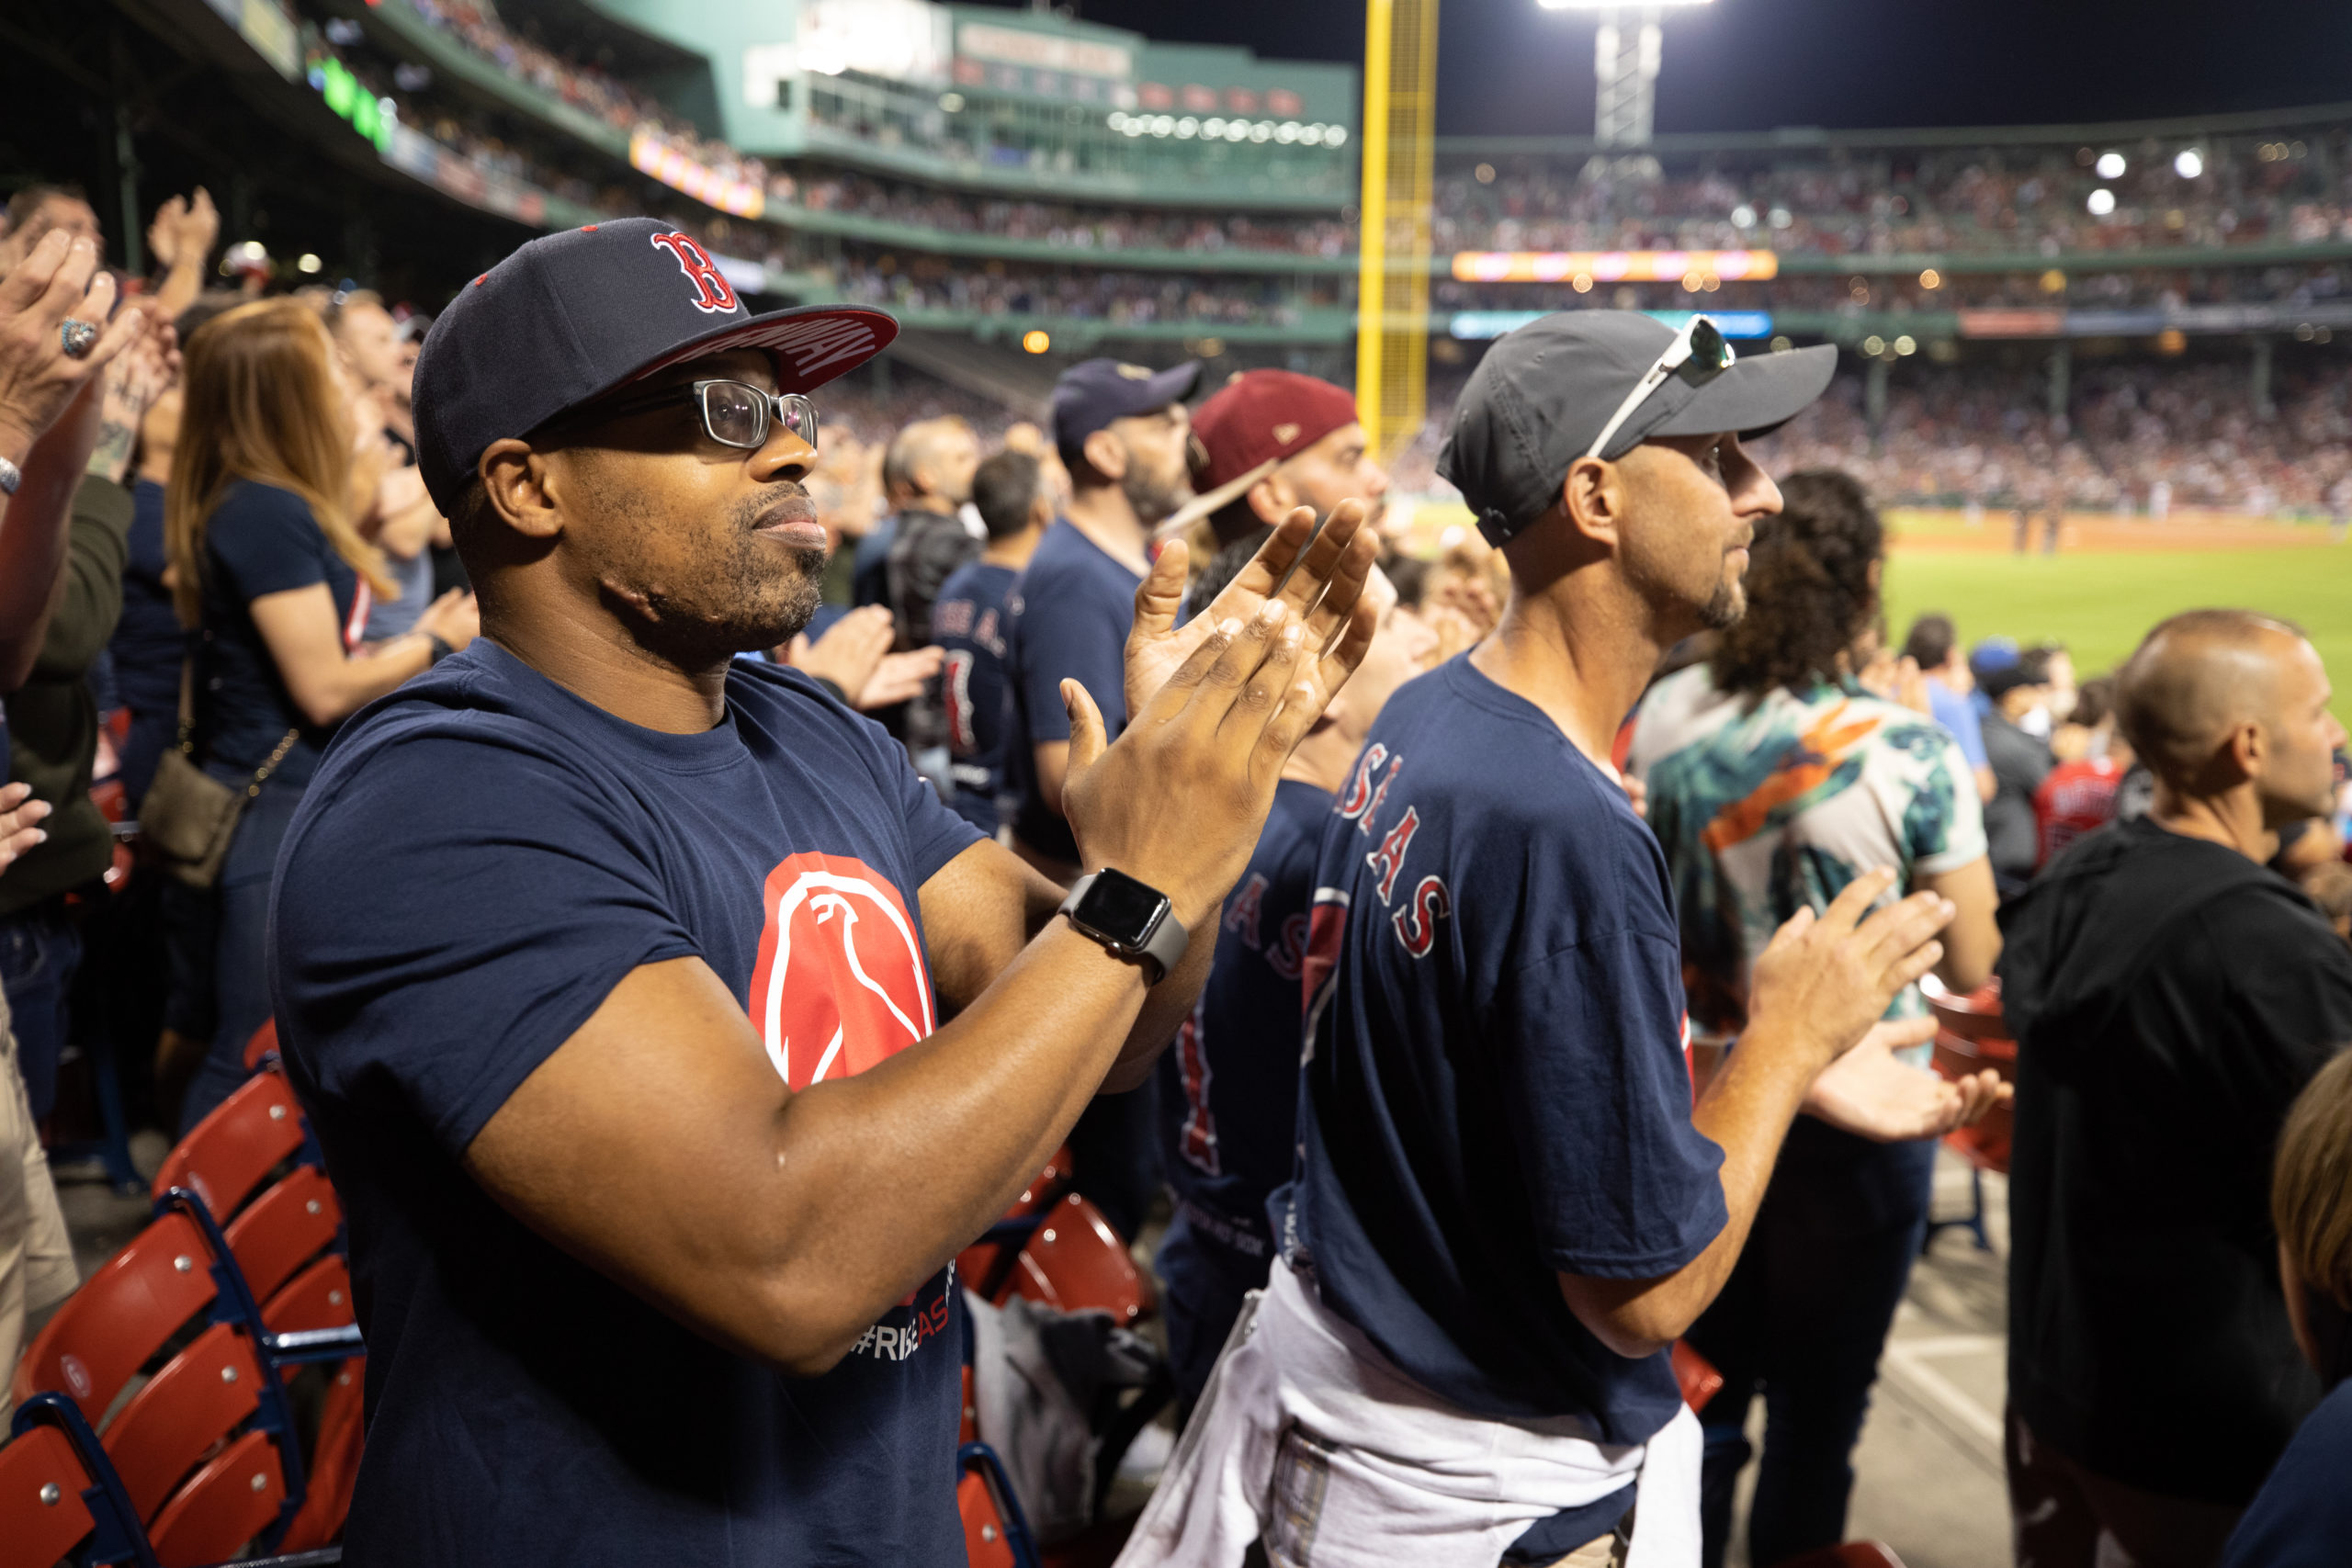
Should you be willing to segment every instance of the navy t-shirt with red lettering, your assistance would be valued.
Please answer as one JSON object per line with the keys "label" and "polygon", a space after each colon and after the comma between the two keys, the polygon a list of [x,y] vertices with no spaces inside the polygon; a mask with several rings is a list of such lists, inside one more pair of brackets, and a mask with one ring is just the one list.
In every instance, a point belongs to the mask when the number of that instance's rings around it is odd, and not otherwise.
{"label": "navy t-shirt with red lettering", "polygon": [[1160,1107],[1167,1177],[1176,1194],[1256,1243],[1254,1256],[1271,1258],[1264,1203],[1292,1172],[1301,1044],[1302,976],[1318,847],[1333,803],[1330,793],[1303,781],[1280,781],[1269,818],[1247,869],[1225,902],[1214,964],[1194,1010],[1160,1061]]}
{"label": "navy t-shirt with red lettering", "polygon": [[1011,615],[1009,603],[1018,573],[1012,568],[976,559],[956,570],[941,586],[930,615],[933,638],[944,651],[942,684],[954,793],[950,805],[981,829],[992,835],[1001,824],[1012,728],[1006,667]]}
{"label": "navy t-shirt with red lettering", "polygon": [[888,1311],[832,1371],[801,1380],[715,1346],[541,1237],[493,1201],[459,1164],[468,1145],[511,1095],[639,964],[695,955],[741,999],[775,1068],[796,1091],[861,1072],[930,1032],[938,1015],[918,912],[921,885],[978,837],[940,802],[886,734],[794,670],[735,662],[720,725],[689,736],[639,728],[569,693],[485,638],[354,717],[336,739],[288,829],[271,919],[276,1005],[288,1062],[348,1217],[356,1307],[367,1341],[367,1445],[350,1515],[345,1560],[355,1564],[963,1563],[954,1480],[961,1363],[950,1269]]}
{"label": "navy t-shirt with red lettering", "polygon": [[1309,1258],[1326,1304],[1363,1330],[1401,1371],[1459,1409],[1504,1417],[1582,1416],[1611,1444],[1643,1442],[1672,1416],[1680,1401],[1667,1353],[1627,1360],[1599,1341],[1566,1306],[1557,1274],[1643,1280],[1671,1273],[1701,1254],[1726,1222],[1718,1147],[1692,1126],[1678,931],[1664,856],[1616,782],[1577,750],[1541,710],[1483,675],[1464,655],[1405,685],[1385,706],[1323,833],[1306,972],[1311,1052],[1303,1076],[1298,1176],[1276,1199],[1285,1255]]}

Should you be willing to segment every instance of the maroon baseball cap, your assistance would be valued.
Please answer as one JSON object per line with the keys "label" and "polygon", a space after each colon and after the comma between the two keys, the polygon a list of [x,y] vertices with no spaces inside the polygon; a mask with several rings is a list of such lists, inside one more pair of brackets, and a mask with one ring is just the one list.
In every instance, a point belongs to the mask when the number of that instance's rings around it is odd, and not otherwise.
{"label": "maroon baseball cap", "polygon": [[1326,380],[1283,369],[1253,369],[1238,374],[1197,409],[1193,417],[1194,489],[1204,494],[1235,484],[1244,492],[1276,466],[1335,431],[1360,421],[1353,394]]}
{"label": "maroon baseball cap", "polygon": [[415,365],[414,399],[418,463],[428,490],[445,516],[452,511],[492,441],[526,435],[563,412],[682,361],[738,348],[763,348],[774,362],[781,392],[809,392],[869,360],[898,335],[897,321],[879,310],[831,304],[752,314],[709,254],[691,236],[652,218],[605,221],[530,241],[463,288],[434,322]]}

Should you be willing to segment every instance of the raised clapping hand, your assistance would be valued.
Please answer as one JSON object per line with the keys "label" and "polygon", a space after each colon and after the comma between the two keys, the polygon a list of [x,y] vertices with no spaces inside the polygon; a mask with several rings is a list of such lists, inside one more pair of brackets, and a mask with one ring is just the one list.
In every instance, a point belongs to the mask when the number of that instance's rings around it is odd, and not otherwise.
{"label": "raised clapping hand", "polygon": [[209,253],[220,227],[220,215],[207,190],[199,185],[190,197],[172,197],[159,208],[147,233],[148,247],[157,265],[169,269],[186,257],[190,265],[200,265]]}
{"label": "raised clapping hand", "polygon": [[[0,284],[0,455],[20,458],[78,392],[150,328],[145,311],[130,309],[115,315],[116,288],[113,276],[100,270],[98,251],[93,242],[51,230]],[[102,326],[99,339],[85,356],[74,358],[64,354],[61,327],[70,318]]]}
{"label": "raised clapping hand", "polygon": [[1753,968],[1747,1028],[1742,1044],[1770,1034],[1798,1053],[1797,1066],[1815,1075],[1864,1040],[1896,995],[1939,962],[1944,949],[1936,937],[1956,913],[1951,901],[1933,893],[1915,894],[1864,918],[1871,906],[1894,884],[1895,872],[1882,865],[1850,883],[1817,917],[1811,909],[1801,910],[1780,929]]}
{"label": "raised clapping hand", "polygon": [[1174,625],[1186,575],[1186,549],[1180,541],[1166,547],[1138,592],[1125,660],[1130,727],[1110,744],[1095,700],[1074,680],[1061,683],[1072,724],[1064,807],[1086,867],[1114,866],[1163,892],[1187,929],[1195,929],[1234,884],[1255,844],[1283,765],[1364,655],[1374,631],[1373,607],[1362,592],[1376,558],[1376,539],[1363,528],[1363,506],[1343,502],[1318,534],[1310,509],[1295,510],[1224,592],[1184,627]]}

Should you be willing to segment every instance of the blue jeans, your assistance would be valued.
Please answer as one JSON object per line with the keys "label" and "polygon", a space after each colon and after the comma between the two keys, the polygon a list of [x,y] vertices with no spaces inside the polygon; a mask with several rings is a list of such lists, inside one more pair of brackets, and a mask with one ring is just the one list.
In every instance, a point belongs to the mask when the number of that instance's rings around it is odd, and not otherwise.
{"label": "blue jeans", "polygon": [[1752,1399],[1761,1392],[1768,1406],[1764,1452],[1748,1526],[1751,1562],[1767,1564],[1841,1541],[1853,1479],[1850,1456],[1863,1423],[1883,1343],[1924,1235],[1936,1145],[1933,1140],[1876,1145],[1801,1114],[1792,1126],[1744,1251],[1722,1293],[1687,1337],[1726,1379],[1700,1416],[1707,1436],[1702,1500],[1705,1568],[1720,1568],[1729,1537],[1735,1483],[1752,1452],[1743,1430]]}
{"label": "blue jeans", "polygon": [[36,1123],[51,1116],[56,1102],[58,1068],[68,1029],[68,996],[82,953],[80,935],[66,918],[62,897],[49,899],[0,919],[0,990],[5,990],[17,1042],[17,1059]]}
{"label": "blue jeans", "polygon": [[[214,895],[217,906],[217,936],[214,955],[214,1030],[208,1055],[189,1082],[178,1132],[183,1135],[241,1085],[248,1075],[243,1056],[251,1037],[272,1014],[266,939],[269,900],[277,856],[308,782],[288,783],[273,776],[241,814]],[[236,775],[235,783],[251,778],[250,773]]]}

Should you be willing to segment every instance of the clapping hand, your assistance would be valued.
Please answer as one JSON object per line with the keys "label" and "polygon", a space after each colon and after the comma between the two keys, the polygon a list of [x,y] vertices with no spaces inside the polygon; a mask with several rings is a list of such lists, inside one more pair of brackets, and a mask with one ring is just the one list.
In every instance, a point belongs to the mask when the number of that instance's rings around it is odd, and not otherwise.
{"label": "clapping hand", "polygon": [[[1125,651],[1126,711],[1137,715],[1210,635],[1212,627],[1227,620],[1250,622],[1280,586],[1283,599],[1294,615],[1317,617],[1308,629],[1327,636],[1339,623],[1334,611],[1341,603],[1352,610],[1376,557],[1376,537],[1362,528],[1366,508],[1360,500],[1343,501],[1318,533],[1311,508],[1296,507],[1213,604],[1179,626],[1189,566],[1188,548],[1181,539],[1166,544],[1137,594],[1134,619]],[[1327,604],[1317,601],[1327,585],[1342,591]],[[1319,692],[1318,712],[1338,688]]]}
{"label": "clapping hand", "polygon": [[168,269],[180,264],[184,257],[189,265],[200,265],[217,237],[220,221],[217,209],[205,187],[197,186],[191,197],[172,197],[159,208],[146,235],[149,250],[158,265]]}
{"label": "clapping hand", "polygon": [[1978,1122],[1995,1107],[2010,1102],[2013,1090],[1990,1068],[1952,1082],[1929,1070],[1896,1060],[1894,1051],[1932,1040],[1936,1025],[1931,1018],[1882,1022],[1872,1027],[1860,1043],[1821,1072],[1804,1101],[1804,1111],[1840,1129],[1880,1143],[1935,1137]]}
{"label": "clapping hand", "polygon": [[1238,877],[1262,829],[1283,765],[1364,656],[1374,632],[1374,605],[1363,591],[1377,551],[1359,502],[1340,506],[1318,535],[1308,508],[1294,511],[1224,593],[1183,628],[1173,625],[1184,581],[1184,546],[1171,542],[1138,591],[1125,671],[1132,718],[1125,733],[1108,744],[1100,709],[1078,681],[1061,682],[1071,728],[1064,802],[1084,865],[1115,867],[1162,891],[1183,924],[1198,930]]}
{"label": "clapping hand", "polygon": [[854,707],[865,712],[889,706],[915,698],[944,664],[944,651],[935,646],[898,653],[890,652],[895,635],[893,615],[886,607],[871,604],[843,615],[813,643],[805,633],[796,636],[785,652],[784,661],[835,686]]}
{"label": "clapping hand", "polygon": [[126,349],[106,371],[99,426],[86,472],[119,485],[127,476],[142,421],[151,408],[177,378],[181,362],[174,328],[163,324]]}
{"label": "clapping hand", "polygon": [[[119,354],[149,331],[150,319],[143,310],[115,310],[118,291],[112,276],[100,269],[97,247],[90,241],[53,229],[0,284],[0,456],[21,455],[60,415],[71,400]],[[70,319],[103,328],[94,344],[79,357],[65,353],[63,326]]]}
{"label": "clapping hand", "polygon": [[0,788],[0,871],[46,839],[47,833],[37,825],[51,814],[51,808],[48,803],[30,799],[31,784],[16,782]]}

